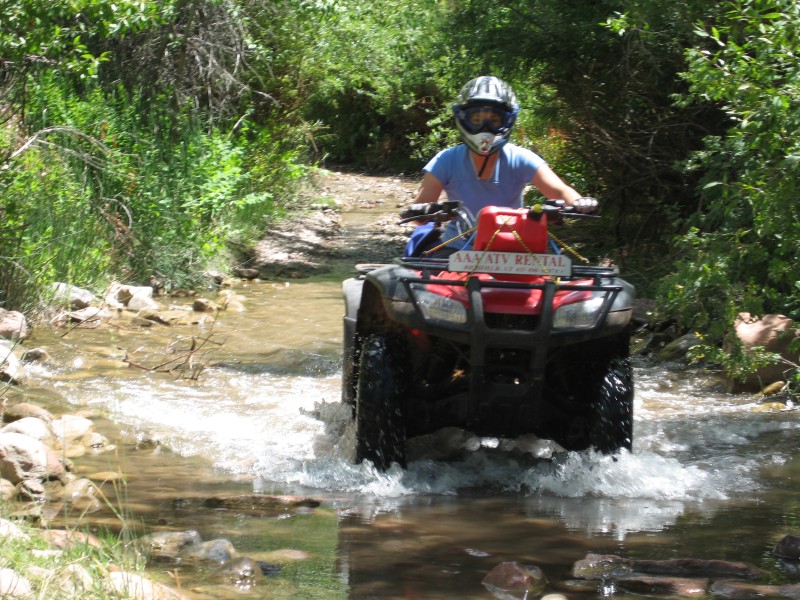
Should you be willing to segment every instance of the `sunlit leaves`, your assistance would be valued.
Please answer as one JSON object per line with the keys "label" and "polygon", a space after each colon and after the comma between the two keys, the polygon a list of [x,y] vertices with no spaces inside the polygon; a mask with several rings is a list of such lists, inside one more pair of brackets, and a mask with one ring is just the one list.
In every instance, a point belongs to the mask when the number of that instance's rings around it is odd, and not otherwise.
{"label": "sunlit leaves", "polygon": [[114,2],[103,0],[54,0],[46,2],[38,2],[34,0],[1,0],[0,5],[2,24],[0,31],[0,55],[5,59],[4,69],[17,70],[32,68],[62,69],[81,77],[96,77],[99,63],[107,59],[105,54],[90,49],[88,44],[101,41],[113,35],[124,37],[127,33],[151,26],[161,20],[161,14],[169,10],[169,3],[146,2],[142,0],[121,0]]}
{"label": "sunlit leaves", "polygon": [[[689,85],[689,98],[717,103],[728,115],[731,125],[725,135],[706,139],[706,149],[696,156],[695,166],[705,172],[700,190],[706,210],[696,216],[702,231],[683,238],[680,245],[688,251],[672,281],[690,280],[698,293],[693,297],[673,287],[667,305],[687,322],[727,318],[737,309],[756,313],[777,312],[800,317],[800,294],[796,284],[796,266],[800,260],[800,204],[796,198],[800,184],[800,66],[796,58],[800,49],[800,4],[793,0],[730,0],[722,4],[724,15],[714,26],[697,25],[698,38],[706,42],[687,51],[688,68],[682,75]],[[721,277],[730,282],[728,287],[720,287],[708,277],[708,264],[716,264]]]}

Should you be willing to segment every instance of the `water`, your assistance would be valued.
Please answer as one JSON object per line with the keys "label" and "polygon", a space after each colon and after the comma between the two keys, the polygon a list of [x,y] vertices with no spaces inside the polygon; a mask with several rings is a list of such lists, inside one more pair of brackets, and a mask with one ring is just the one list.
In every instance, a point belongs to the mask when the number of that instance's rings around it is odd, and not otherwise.
{"label": "water", "polygon": [[[771,547],[786,533],[800,534],[798,411],[766,408],[757,397],[725,395],[712,377],[674,365],[636,364],[634,452],[612,457],[590,453],[554,453],[551,444],[537,440],[480,439],[461,431],[447,431],[418,443],[408,468],[379,473],[367,465],[351,465],[347,411],[339,404],[342,301],[339,290],[341,274],[298,281],[248,284],[234,290],[246,310],[224,312],[213,326],[135,330],[75,330],[66,335],[40,330],[29,344],[46,346],[52,360],[32,368],[32,396],[105,415],[104,427],[122,438],[119,453],[79,460],[96,469],[116,460],[129,475],[126,505],[150,526],[198,529],[205,539],[227,536],[241,553],[276,561],[272,552],[288,548],[305,552],[310,559],[282,561],[283,572],[245,597],[284,598],[489,598],[480,579],[503,560],[536,564],[546,572],[552,592],[570,577],[571,565],[589,552],[614,553],[637,558],[714,558],[745,561],[769,570],[778,580],[795,581],[771,556]],[[204,509],[201,500],[211,495],[255,493],[309,495],[325,501],[313,514],[288,514],[273,520]],[[143,365],[157,365],[173,356],[165,351],[180,335],[212,340],[211,352],[196,357],[206,366],[197,381],[130,368],[122,359],[126,356]],[[190,590],[198,598],[226,598],[218,587],[206,582]],[[144,437],[160,440],[159,451],[140,450],[135,441]],[[599,597],[603,590],[583,592],[584,597]]]}

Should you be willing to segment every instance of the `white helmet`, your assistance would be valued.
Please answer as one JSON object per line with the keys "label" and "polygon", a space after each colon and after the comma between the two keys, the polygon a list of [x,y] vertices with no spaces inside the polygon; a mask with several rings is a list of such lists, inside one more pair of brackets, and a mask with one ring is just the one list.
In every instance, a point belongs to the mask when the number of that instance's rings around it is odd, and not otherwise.
{"label": "white helmet", "polygon": [[480,76],[468,82],[461,90],[453,107],[456,124],[463,142],[477,153],[487,156],[499,150],[508,140],[519,109],[519,105],[512,89],[507,83],[493,76]]}

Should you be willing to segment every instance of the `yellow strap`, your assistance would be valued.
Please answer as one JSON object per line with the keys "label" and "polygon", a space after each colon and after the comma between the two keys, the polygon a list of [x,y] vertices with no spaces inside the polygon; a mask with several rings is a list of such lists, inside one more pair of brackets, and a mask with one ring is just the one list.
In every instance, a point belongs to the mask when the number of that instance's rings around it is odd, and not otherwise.
{"label": "yellow strap", "polygon": [[[468,275],[467,280],[474,274],[479,267],[485,253],[489,251],[494,240],[504,226],[507,226],[511,217],[507,215],[505,219],[496,230],[491,237],[472,271]],[[456,240],[464,237],[472,233],[477,230],[477,225],[464,232],[455,236],[424,252],[421,254],[426,255],[435,252]],[[586,264],[591,262],[571,246],[565,243],[553,234],[548,231],[548,235],[558,244],[573,255],[580,261]],[[510,230],[525,251],[531,255],[536,254],[529,248],[516,229],[511,228]],[[550,276],[549,271],[546,266],[542,265],[534,255],[534,258],[546,275]],[[560,278],[555,278],[557,286],[560,282]]]}
{"label": "yellow strap", "polygon": [[585,264],[589,264],[591,262],[586,258],[584,257],[573,248],[561,240],[551,233],[548,233],[553,240],[562,247],[569,252],[579,260]]}
{"label": "yellow strap", "polygon": [[455,236],[426,251],[421,254],[427,255],[437,251],[444,247],[448,245],[452,242],[460,238],[468,235],[477,230],[477,226],[475,226],[466,231]]}

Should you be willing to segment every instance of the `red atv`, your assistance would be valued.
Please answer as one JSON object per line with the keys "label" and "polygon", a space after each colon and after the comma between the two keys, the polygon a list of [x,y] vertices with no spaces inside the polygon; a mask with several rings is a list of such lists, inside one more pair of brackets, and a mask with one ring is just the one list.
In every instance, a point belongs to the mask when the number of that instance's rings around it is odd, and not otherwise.
{"label": "red atv", "polygon": [[[367,267],[343,284],[346,309],[344,328],[343,401],[353,407],[356,428],[356,461],[368,460],[384,470],[394,462],[405,465],[406,439],[454,426],[484,437],[510,438],[529,433],[556,442],[567,450],[595,449],[609,454],[632,446],[633,390],[632,368],[628,358],[634,286],[619,278],[616,268],[576,265],[566,254],[548,252],[548,224],[558,222],[571,211],[563,202],[552,201],[530,208],[514,209],[487,207],[477,215],[472,250],[460,251],[445,259],[405,257],[390,264]],[[445,202],[436,214],[406,216],[405,221],[427,219],[440,222],[457,214],[459,203]]]}

